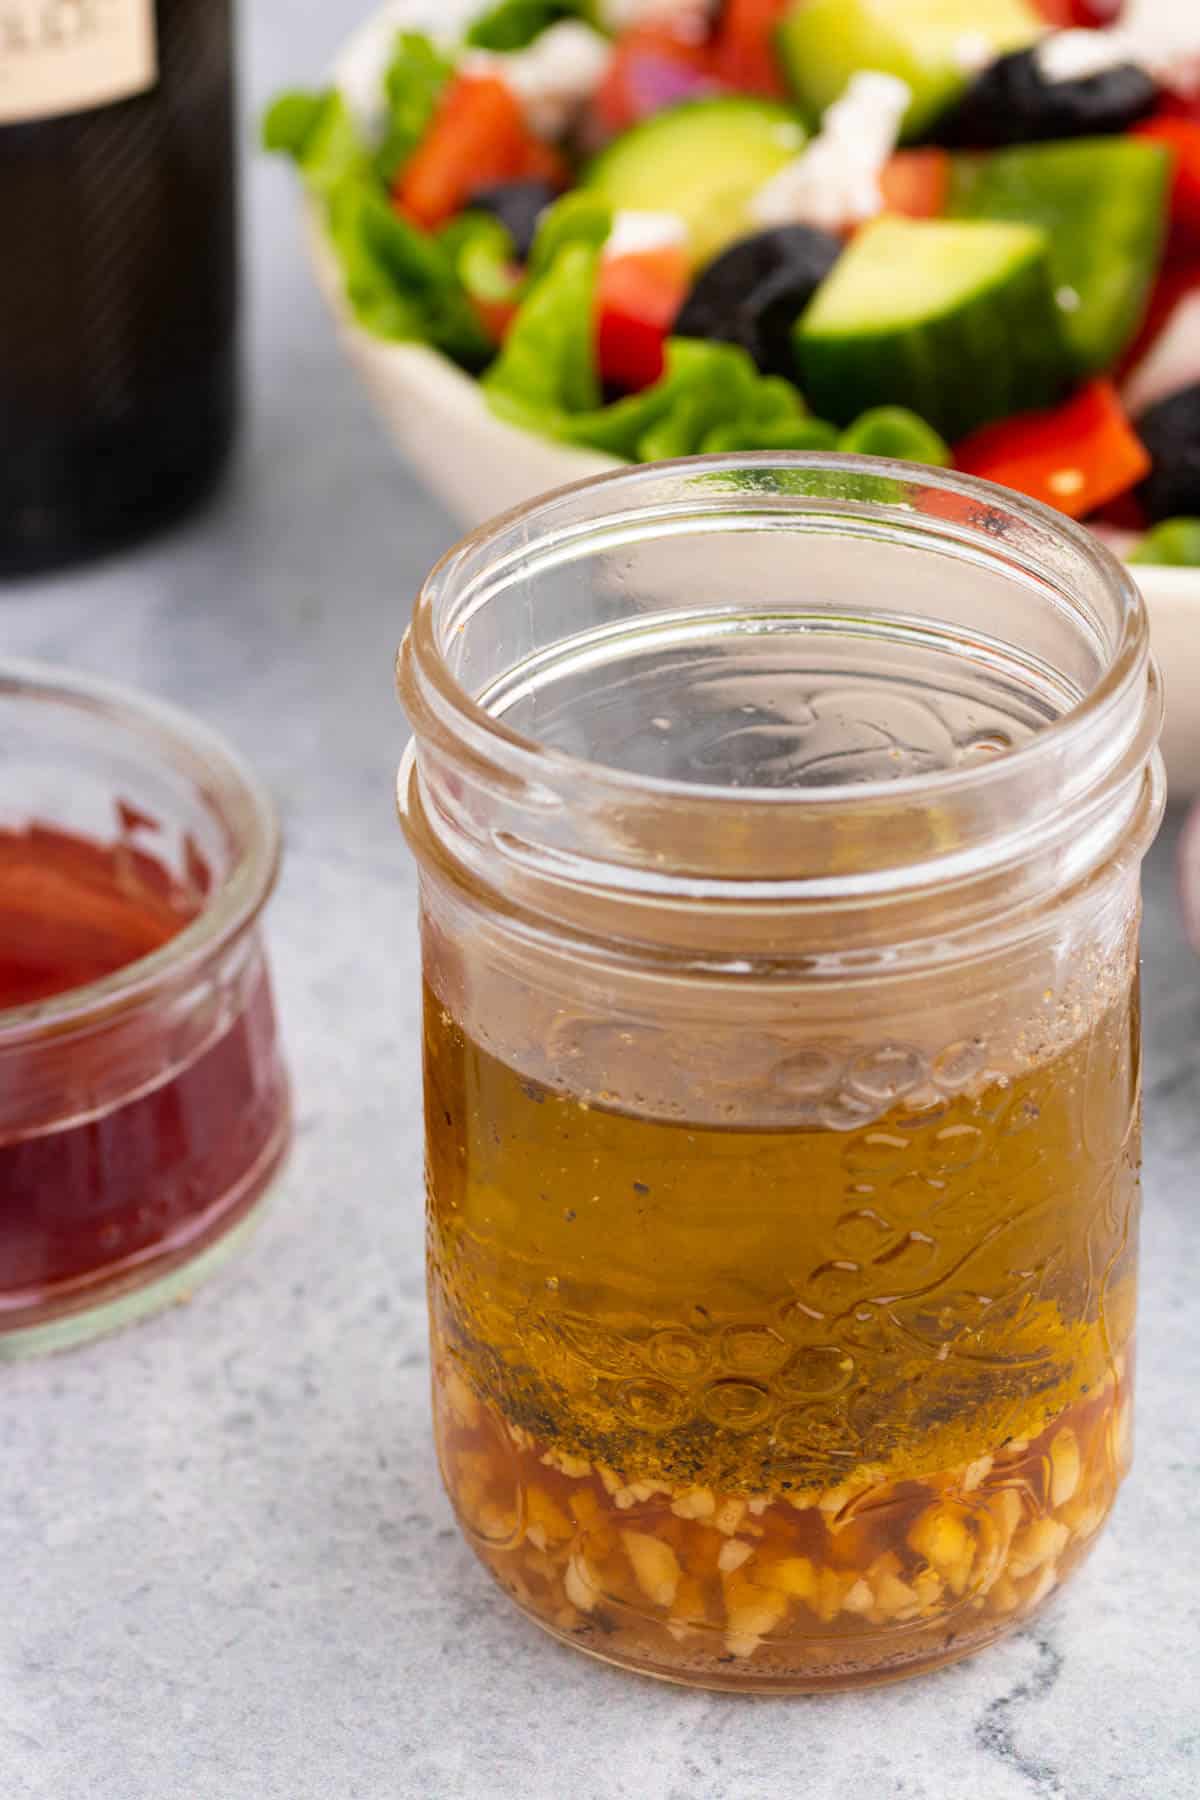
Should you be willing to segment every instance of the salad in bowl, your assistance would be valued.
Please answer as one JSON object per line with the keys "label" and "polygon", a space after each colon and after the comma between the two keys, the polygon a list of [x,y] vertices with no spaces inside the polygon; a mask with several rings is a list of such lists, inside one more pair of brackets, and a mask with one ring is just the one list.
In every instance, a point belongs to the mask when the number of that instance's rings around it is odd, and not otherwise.
{"label": "salad in bowl", "polygon": [[431,483],[468,523],[554,482],[613,463],[717,451],[837,448],[957,467],[1010,485],[1095,524],[1135,561],[1200,566],[1200,19],[1175,42],[1115,23],[1107,0],[502,0],[484,9],[399,1],[355,34],[328,88],[282,94],[265,117],[265,144],[293,158],[309,193],[318,268],[368,379]]}
{"label": "salad in bowl", "polygon": [[901,0],[497,0],[389,0],[347,42],[326,89],[280,95],[263,123],[266,143],[294,160],[308,195],[308,251],[347,352],[402,453],[463,526],[624,460],[729,448],[832,445],[961,466],[1024,490],[1090,523],[1136,565],[1169,698],[1163,745],[1173,795],[1200,787],[1200,19],[1170,0],[1087,0]]}

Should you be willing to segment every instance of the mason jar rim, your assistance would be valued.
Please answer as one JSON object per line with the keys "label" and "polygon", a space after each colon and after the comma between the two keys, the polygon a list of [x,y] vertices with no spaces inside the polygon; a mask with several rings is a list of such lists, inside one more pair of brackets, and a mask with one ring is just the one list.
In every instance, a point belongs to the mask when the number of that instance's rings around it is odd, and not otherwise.
{"label": "mason jar rim", "polygon": [[[1087,527],[1035,499],[981,478],[903,461],[837,453],[759,451],[686,458],[616,469],[559,486],[487,520],[452,546],[433,567],[419,591],[407,640],[422,678],[438,690],[467,727],[480,730],[522,760],[551,757],[557,764],[574,764],[582,777],[593,776],[661,797],[728,799],[753,807],[842,806],[859,801],[900,800],[969,785],[976,788],[1004,778],[1040,754],[1076,735],[1113,700],[1138,682],[1149,660],[1149,625],[1144,599],[1129,570]],[[824,472],[921,484],[985,506],[992,499],[1018,518],[1039,524],[1070,545],[1106,587],[1120,595],[1124,611],[1123,635],[1099,681],[1074,705],[1003,756],[984,763],[880,780],[809,788],[729,787],[631,772],[544,745],[515,729],[480,705],[454,677],[438,644],[436,610],[441,592],[471,556],[484,554],[517,527],[526,531],[525,551],[533,545],[540,521],[549,523],[563,503],[578,495],[645,487],[673,473],[688,474],[703,466],[714,473],[746,471]],[[636,499],[629,510],[582,524],[571,538],[592,536],[603,526],[625,521],[636,509]],[[965,541],[953,530],[936,531],[936,521],[923,514],[923,528],[950,541]],[[785,505],[763,507],[771,513],[792,510]],[[670,517],[666,508],[643,518]],[[749,496],[744,497],[737,510],[749,511]]]}
{"label": "mason jar rim", "polygon": [[[986,905],[996,916],[1079,882],[1123,844],[1145,848],[1162,807],[1162,771],[1155,752],[1163,707],[1144,603],[1132,576],[1090,532],[1045,505],[989,482],[909,463],[826,453],[759,452],[632,466],[558,489],[481,526],[440,560],[421,590],[398,660],[398,683],[414,734],[398,772],[399,813],[420,860],[452,867],[519,912],[574,927],[582,895],[619,901],[622,921],[600,929],[659,937],[673,908],[719,907],[727,942],[737,934],[735,915],[810,906],[872,936],[894,929],[868,909],[941,890],[957,895],[949,911],[965,920]],[[648,775],[573,754],[518,732],[457,679],[452,650],[496,596],[522,582],[527,600],[540,572],[588,554],[690,534],[764,526],[922,550],[1005,576],[1072,632],[1089,665],[1079,682],[1062,686],[1064,708],[1001,756],[919,774],[815,786],[720,786]],[[1006,901],[995,893],[996,876],[1037,860]],[[975,650],[1017,650],[973,625]],[[795,613],[844,623],[853,613],[825,606]],[[852,844],[851,858],[827,855],[830,831]],[[724,830],[738,832],[736,869],[722,848]],[[868,606],[862,618],[906,621]],[[903,497],[879,499],[881,480]]]}
{"label": "mason jar rim", "polygon": [[57,1033],[145,1003],[172,982],[185,980],[251,927],[269,897],[278,874],[281,840],[277,814],[267,792],[244,760],[221,735],[184,710],[106,678],[34,660],[0,659],[0,696],[26,696],[31,703],[73,707],[136,732],[145,746],[147,760],[184,772],[231,836],[237,854],[228,872],[207,897],[199,912],[162,946],[103,977],[40,1000],[0,1010],[0,1047]]}

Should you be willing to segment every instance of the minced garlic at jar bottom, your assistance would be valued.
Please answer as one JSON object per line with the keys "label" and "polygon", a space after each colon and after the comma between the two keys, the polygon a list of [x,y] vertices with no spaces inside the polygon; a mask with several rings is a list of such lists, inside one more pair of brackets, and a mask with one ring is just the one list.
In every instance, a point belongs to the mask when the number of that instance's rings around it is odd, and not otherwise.
{"label": "minced garlic at jar bottom", "polygon": [[[909,1087],[859,1126],[839,1113],[864,1085],[830,1089],[826,1126],[751,1131],[622,1113],[581,1082],[562,1093],[508,1067],[465,1034],[431,991],[426,1000],[426,1084],[435,1419],[443,1476],[469,1539],[501,1583],[539,1623],[596,1654],[655,1674],[706,1685],[791,1690],[889,1679],[963,1655],[1032,1612],[1087,1553],[1128,1466],[1138,1173],[1135,1001],[1132,989],[1068,1046],[1008,1076],[989,1072],[981,1046],[958,1045],[932,1066],[899,1049],[855,1065]],[[629,1042],[620,1088],[629,1092],[638,1045]]]}
{"label": "minced garlic at jar bottom", "polygon": [[508,1424],[476,1396],[449,1356],[435,1370],[435,1404],[441,1465],[463,1527],[500,1584],[536,1619],[582,1647],[651,1672],[722,1685],[817,1687],[904,1673],[914,1661],[929,1666],[965,1653],[1037,1608],[1090,1548],[1128,1464],[1130,1421],[1124,1364],[1030,1440],[1010,1439],[993,1453],[917,1479],[882,1479],[864,1467],[836,1487],[790,1494],[738,1493],[634,1479],[541,1442],[519,1425]]}

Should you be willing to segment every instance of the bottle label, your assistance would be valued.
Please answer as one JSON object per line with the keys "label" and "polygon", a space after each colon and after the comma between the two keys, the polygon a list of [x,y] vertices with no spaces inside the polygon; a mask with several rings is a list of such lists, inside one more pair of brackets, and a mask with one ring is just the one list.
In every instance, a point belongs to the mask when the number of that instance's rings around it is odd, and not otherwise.
{"label": "bottle label", "polygon": [[157,50],[153,0],[0,0],[0,124],[85,111],[152,88],[157,77]]}

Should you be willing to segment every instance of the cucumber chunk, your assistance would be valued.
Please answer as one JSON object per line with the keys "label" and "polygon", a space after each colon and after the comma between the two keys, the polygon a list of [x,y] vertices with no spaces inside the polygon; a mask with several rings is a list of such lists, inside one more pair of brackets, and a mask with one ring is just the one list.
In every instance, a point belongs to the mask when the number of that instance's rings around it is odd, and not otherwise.
{"label": "cucumber chunk", "polygon": [[1130,563],[1195,568],[1200,566],[1200,517],[1176,517],[1159,522],[1144,536],[1127,558]]}
{"label": "cucumber chunk", "polygon": [[777,30],[778,55],[791,88],[813,124],[842,93],[854,72],[878,69],[906,81],[914,96],[905,120],[905,139],[917,137],[967,89],[976,68],[973,53],[981,47],[995,55],[1030,44],[1046,27],[1027,0],[858,0],[796,0]]}
{"label": "cucumber chunk", "polygon": [[589,165],[582,184],[618,209],[674,212],[685,221],[695,262],[704,263],[734,239],[755,228],[747,210],[753,194],[801,151],[807,134],[795,110],[784,105],[751,97],[731,96],[688,102],[660,112],[620,136]]}
{"label": "cucumber chunk", "polygon": [[1146,140],[1098,138],[1001,150],[983,158],[956,158],[950,211],[965,218],[1022,222],[1043,228],[1049,241],[1051,272],[1060,309],[1062,331],[1079,373],[1096,373],[1110,366],[1134,337],[1142,321],[1165,243],[1171,160],[1164,146]]}
{"label": "cucumber chunk", "polygon": [[1062,388],[1068,360],[1059,329],[1044,233],[1025,225],[911,220],[883,217],[861,231],[835,266],[795,328],[794,343],[801,388],[816,414],[848,426],[861,412],[882,405],[906,406],[951,440],[991,420],[1054,403]]}

